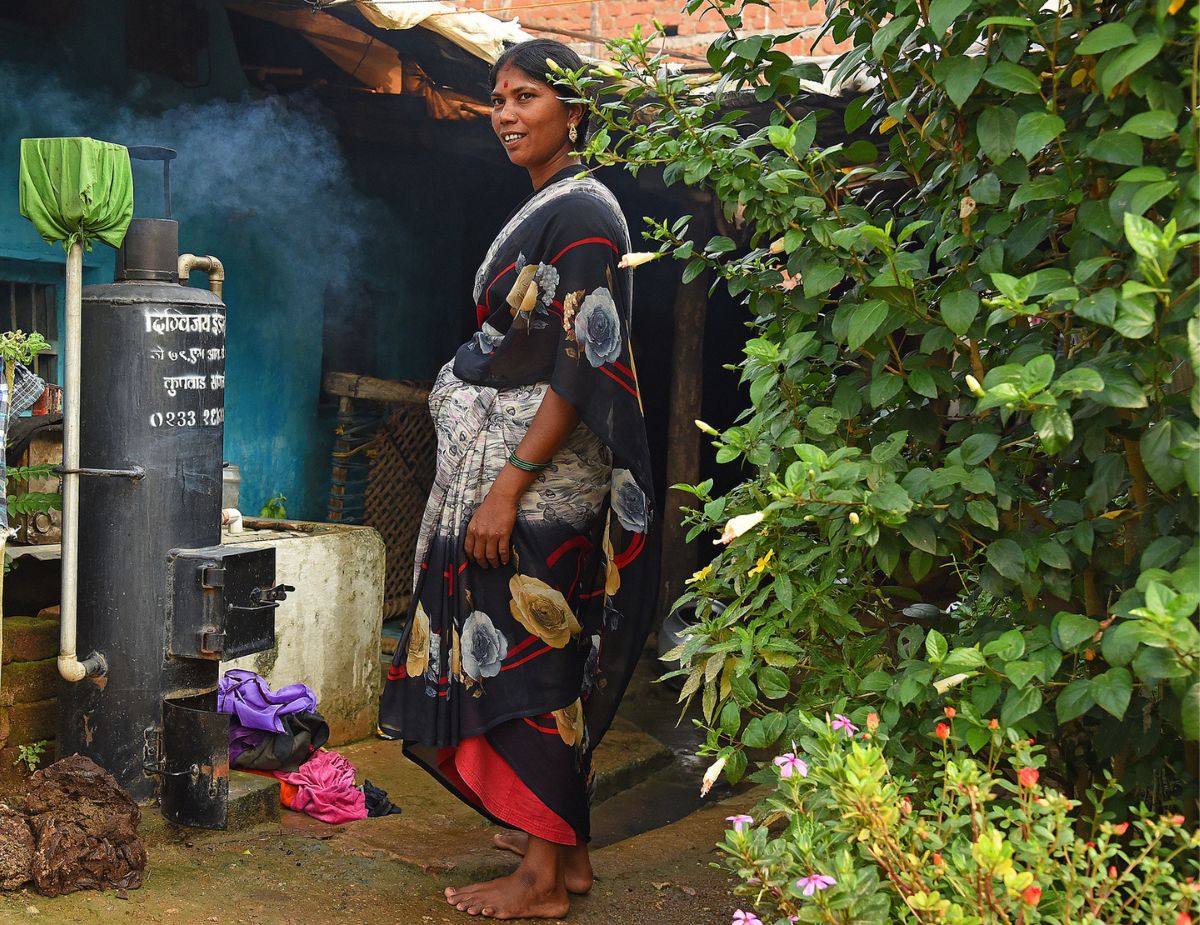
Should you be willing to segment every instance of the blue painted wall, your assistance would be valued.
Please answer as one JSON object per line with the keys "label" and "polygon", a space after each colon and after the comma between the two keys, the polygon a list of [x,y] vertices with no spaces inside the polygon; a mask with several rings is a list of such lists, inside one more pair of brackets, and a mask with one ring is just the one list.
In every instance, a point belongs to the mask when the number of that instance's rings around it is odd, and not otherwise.
{"label": "blue painted wall", "polygon": [[[333,424],[331,410],[318,408],[327,289],[350,291],[366,283],[376,293],[373,323],[354,326],[353,335],[373,358],[376,375],[392,378],[429,378],[462,339],[463,282],[474,271],[463,245],[472,185],[461,181],[471,171],[452,157],[410,151],[402,155],[363,143],[346,147],[330,129],[331,120],[314,100],[254,96],[245,84],[221,5],[210,3],[212,78],[204,88],[186,89],[170,79],[128,70],[125,66],[123,2],[82,3],[80,15],[55,39],[0,26],[0,178],[0,236],[0,278],[56,283],[61,304],[61,247],[47,246],[18,212],[18,144],[20,137],[85,134],[126,144],[163,144],[180,151],[172,167],[175,217],[180,221],[182,250],[219,256],[226,265],[228,318],[225,458],[241,466],[243,510],[252,514],[273,493],[286,494],[289,517],[324,519]],[[156,216],[161,208],[160,166],[134,165],[138,215]],[[114,251],[101,244],[86,259],[85,283],[111,281]]]}

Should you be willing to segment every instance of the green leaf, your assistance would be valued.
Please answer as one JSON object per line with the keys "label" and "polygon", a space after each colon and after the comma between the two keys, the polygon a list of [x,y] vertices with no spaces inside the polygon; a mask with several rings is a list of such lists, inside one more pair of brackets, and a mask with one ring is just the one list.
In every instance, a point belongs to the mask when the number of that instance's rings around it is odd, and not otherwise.
{"label": "green leaf", "polygon": [[1112,625],[1105,631],[1101,644],[1101,653],[1110,666],[1121,666],[1128,665],[1134,657],[1141,642],[1142,626],[1137,620],[1124,620]]}
{"label": "green leaf", "polygon": [[1066,612],[1060,612],[1055,615],[1051,625],[1051,635],[1057,638],[1057,645],[1064,651],[1070,651],[1091,638],[1099,628],[1098,621],[1082,615]]}
{"label": "green leaf", "polygon": [[940,312],[943,320],[949,329],[956,334],[962,335],[968,331],[978,312],[980,304],[978,296],[972,291],[968,289],[961,289],[944,294],[940,300]]}
{"label": "green leaf", "polygon": [[1117,370],[1110,370],[1103,371],[1105,383],[1104,391],[1093,398],[1099,403],[1110,407],[1125,408],[1142,408],[1147,406],[1147,400],[1144,388],[1130,374]]}
{"label": "green leaf", "polygon": [[1025,564],[1023,552],[1018,544],[1011,539],[1004,538],[993,541],[989,546],[986,555],[989,564],[1001,575],[1015,581],[1021,580],[1025,573]]}
{"label": "green leaf", "polygon": [[853,309],[850,318],[847,337],[847,345],[852,350],[856,350],[869,340],[876,332],[886,319],[889,313],[889,309],[886,303],[877,299],[872,299],[857,306]]}
{"label": "green leaf", "polygon": [[1115,291],[1110,288],[1104,288],[1093,293],[1078,301],[1072,308],[1073,313],[1087,320],[1103,325],[1111,327],[1115,321],[1117,296]]}
{"label": "green leaf", "polygon": [[1135,114],[1122,125],[1121,131],[1149,139],[1163,139],[1175,134],[1177,125],[1177,117],[1171,113],[1163,110],[1153,110]]}
{"label": "green leaf", "polygon": [[1042,669],[1041,663],[1027,660],[1017,660],[1009,662],[1004,665],[1004,673],[1015,687],[1021,688],[1026,686]]}
{"label": "green leaf", "polygon": [[[1015,141],[1017,149],[1026,161],[1030,161],[1048,144],[1066,129],[1065,123],[1059,116],[1043,111],[1034,111],[1021,116],[1017,124]],[[1056,179],[1052,177],[1045,179]]]}
{"label": "green leaf", "polygon": [[1130,701],[1132,690],[1132,677],[1127,669],[1120,667],[1115,667],[1091,679],[1090,692],[1098,705],[1117,719],[1122,719]]}
{"label": "green leaf", "polygon": [[953,103],[960,108],[971,95],[980,82],[987,65],[986,60],[981,56],[943,56],[934,67],[933,75],[937,83],[942,86]]}
{"label": "green leaf", "polygon": [[768,666],[760,669],[757,674],[757,684],[759,692],[768,699],[777,700],[786,697],[790,690],[790,680],[787,674],[777,668]]}
{"label": "green leaf", "polygon": [[1006,726],[1011,726],[1038,710],[1042,706],[1043,696],[1040,689],[1035,686],[1027,686],[1022,688],[1010,689],[1006,697],[1001,711],[1000,722]]}
{"label": "green leaf", "polygon": [[1065,408],[1056,407],[1040,409],[1031,416],[1031,424],[1040,439],[1043,451],[1049,454],[1057,454],[1070,443],[1074,435],[1074,426],[1071,416]]}
{"label": "green leaf", "polygon": [[910,370],[907,382],[910,389],[916,393],[925,397],[933,399],[938,397],[938,388],[930,371],[924,367],[915,367]]}
{"label": "green leaf", "polygon": [[1181,719],[1180,726],[1184,739],[1192,741],[1197,740],[1200,736],[1200,681],[1190,686],[1187,691],[1181,699]]}
{"label": "green leaf", "polygon": [[1105,384],[1103,379],[1097,371],[1088,367],[1076,367],[1067,371],[1051,384],[1051,391],[1058,395],[1065,392],[1103,391]]}
{"label": "green leaf", "polygon": [[895,42],[897,38],[904,34],[915,20],[915,16],[911,14],[894,18],[875,31],[872,37],[871,44],[873,55],[878,58]]}
{"label": "green leaf", "polygon": [[1114,48],[1133,44],[1137,41],[1137,37],[1129,26],[1122,22],[1110,22],[1102,25],[1088,32],[1076,48],[1076,53],[1080,55],[1097,55]]}
{"label": "green leaf", "polygon": [[914,581],[919,582],[928,574],[932,567],[933,561],[932,556],[923,550],[915,549],[910,553],[908,563],[909,571]]}
{"label": "green leaf", "polygon": [[998,514],[993,503],[982,499],[976,499],[967,502],[966,507],[967,514],[974,522],[994,530],[999,530]]}
{"label": "green leaf", "polygon": [[1176,457],[1172,452],[1177,440],[1178,427],[1173,420],[1169,419],[1153,424],[1141,438],[1139,445],[1142,461],[1147,472],[1162,491],[1169,492],[1183,482],[1185,476],[1184,461]]}
{"label": "green leaf", "polygon": [[905,514],[912,509],[912,500],[906,491],[898,484],[894,482],[887,482],[880,485],[868,495],[867,502],[870,507],[881,512],[892,514]]}
{"label": "green leaf", "polygon": [[1018,386],[1022,392],[1031,395],[1043,390],[1052,380],[1055,368],[1055,359],[1048,354],[1039,354],[1025,363],[1022,369]]}
{"label": "green leaf", "polygon": [[892,675],[882,671],[878,671],[871,672],[862,678],[857,688],[861,692],[878,693],[883,692],[889,689],[894,681]]}
{"label": "green leaf", "polygon": [[1066,194],[1066,183],[1064,178],[1057,176],[1040,176],[1020,185],[1010,201],[1008,209],[1013,210],[1029,202],[1059,199]]}
{"label": "green leaf", "polygon": [[840,415],[835,409],[827,407],[819,407],[811,410],[806,418],[806,427],[821,435],[830,435],[836,431],[841,419]]}
{"label": "green leaf", "polygon": [[742,734],[742,743],[749,748],[765,748],[770,744],[765,727],[761,718],[756,717],[750,720]]}
{"label": "green leaf", "polygon": [[1143,162],[1143,145],[1141,139],[1135,135],[1117,130],[1109,130],[1091,140],[1084,148],[1085,155],[1095,160],[1119,165],[1138,166]]}
{"label": "green leaf", "polygon": [[988,68],[983,78],[986,82],[1001,89],[1020,94],[1035,94],[1040,92],[1041,82],[1037,76],[1022,66],[1006,61],[1000,61]]}
{"label": "green leaf", "polygon": [[1127,241],[1135,252],[1144,258],[1151,259],[1157,258],[1162,248],[1162,235],[1153,223],[1141,216],[1126,212],[1123,217],[1124,233]]}
{"label": "green leaf", "polygon": [[972,6],[972,0],[933,0],[929,7],[929,24],[936,38],[940,40],[952,23],[964,12]]}
{"label": "green leaf", "polygon": [[982,667],[987,663],[979,649],[972,647],[961,647],[953,650],[947,655],[941,666],[943,672],[959,672]]}
{"label": "green leaf", "polygon": [[986,728],[975,726],[969,726],[963,735],[967,745],[973,753],[977,753],[986,745],[991,741],[991,731]]}
{"label": "green leaf", "polygon": [[1135,340],[1145,337],[1154,329],[1155,317],[1153,303],[1148,299],[1141,297],[1123,297],[1119,300],[1117,314],[1112,328],[1124,337]]}
{"label": "green leaf", "polygon": [[999,444],[1000,439],[998,435],[985,433],[971,435],[966,438],[960,446],[960,453],[963,466],[975,466],[986,460],[995,450]]}
{"label": "green leaf", "polygon": [[937,548],[936,535],[932,526],[926,518],[915,518],[905,522],[900,529],[901,534],[914,548],[922,550],[931,554],[936,554]]}
{"label": "green leaf", "polygon": [[1141,35],[1134,46],[1125,49],[1112,56],[1106,56],[1098,63],[1096,77],[1097,82],[1103,95],[1107,97],[1116,86],[1156,57],[1162,49],[1164,42],[1163,36],[1157,30]]}
{"label": "green leaf", "polygon": [[936,663],[941,663],[945,658],[947,653],[948,647],[947,641],[943,635],[935,629],[931,629],[925,639],[925,647],[927,656],[930,661]]}
{"label": "green leaf", "polygon": [[812,298],[826,293],[839,283],[845,277],[845,272],[841,268],[827,262],[819,261],[805,266],[803,270],[803,290],[806,298]]}
{"label": "green leaf", "polygon": [[1016,142],[1016,133],[1018,122],[1018,116],[1008,108],[991,106],[982,111],[977,122],[976,129],[981,151],[994,163],[999,163],[1007,159],[1014,149]]}
{"label": "green leaf", "polygon": [[1096,703],[1092,694],[1090,679],[1082,678],[1073,681],[1062,690],[1055,701],[1056,716],[1059,723],[1066,723],[1083,715]]}
{"label": "green leaf", "polygon": [[868,391],[868,397],[873,407],[878,408],[890,401],[902,390],[904,381],[901,377],[892,373],[885,373],[872,378]]}

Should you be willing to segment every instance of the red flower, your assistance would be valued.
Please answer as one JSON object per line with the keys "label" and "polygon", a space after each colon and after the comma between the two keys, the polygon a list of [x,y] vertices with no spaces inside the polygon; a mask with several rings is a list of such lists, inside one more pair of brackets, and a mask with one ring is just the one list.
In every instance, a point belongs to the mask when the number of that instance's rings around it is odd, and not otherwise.
{"label": "red flower", "polygon": [[944,713],[947,718],[952,720],[956,715],[956,710],[953,706],[948,706],[944,708]]}
{"label": "red flower", "polygon": [[941,853],[937,852],[933,852],[932,856],[932,860],[935,865],[940,866],[944,866],[944,861]]}
{"label": "red flower", "polygon": [[866,724],[867,728],[870,732],[874,732],[879,727],[880,721],[878,714],[875,712],[869,712],[866,718]]}
{"label": "red flower", "polygon": [[1118,871],[1116,865],[1110,865],[1108,869],[1108,874],[1111,879],[1116,879],[1118,876]]}
{"label": "red flower", "polygon": [[997,718],[991,718],[988,723],[988,728],[993,730],[998,729],[999,725]]}
{"label": "red flower", "polygon": [[1040,900],[1042,893],[1041,888],[1036,885],[1031,885],[1022,892],[1022,897],[1026,903],[1036,906]]}
{"label": "red flower", "polygon": [[944,723],[937,723],[935,730],[935,736],[940,740],[947,740],[950,734],[950,727]]}
{"label": "red flower", "polygon": [[1019,770],[1018,775],[1020,786],[1031,789],[1035,787],[1039,778],[1039,773],[1036,769],[1027,767]]}
{"label": "red flower", "polygon": [[1175,919],[1175,925],[1193,925],[1193,919],[1187,911],[1181,911]]}
{"label": "red flower", "polygon": [[1123,836],[1129,827],[1129,822],[1123,822],[1112,826],[1113,832],[1118,836]]}
{"label": "red flower", "polygon": [[1171,816],[1169,821],[1173,824],[1178,826],[1183,825],[1185,821],[1185,817],[1180,814],[1176,814]]}

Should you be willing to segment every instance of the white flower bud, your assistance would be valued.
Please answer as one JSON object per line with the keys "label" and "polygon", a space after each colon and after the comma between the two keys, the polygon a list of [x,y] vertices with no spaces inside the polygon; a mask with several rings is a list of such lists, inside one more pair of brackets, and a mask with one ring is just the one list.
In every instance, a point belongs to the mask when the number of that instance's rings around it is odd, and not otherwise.
{"label": "white flower bud", "polygon": [[756,526],[764,520],[766,516],[764,512],[760,511],[751,514],[739,515],[730,519],[726,524],[721,539],[714,541],[714,545],[726,545]]}
{"label": "white flower bud", "polygon": [[853,525],[858,525],[860,521],[859,515],[856,512],[852,511],[848,515],[849,522]]}
{"label": "white flower bud", "polygon": [[622,269],[632,269],[660,258],[662,254],[658,252],[635,252],[623,254],[617,266]]}
{"label": "white flower bud", "polygon": [[726,763],[726,757],[721,757],[706,770],[702,780],[700,791],[701,796],[706,796],[719,778]]}
{"label": "white flower bud", "polygon": [[965,384],[970,392],[977,397],[984,397],[986,393],[976,378],[972,375],[968,374],[965,379]]}
{"label": "white flower bud", "polygon": [[707,423],[699,419],[694,420],[694,425],[705,434],[715,436],[719,436],[719,432],[713,427]]}

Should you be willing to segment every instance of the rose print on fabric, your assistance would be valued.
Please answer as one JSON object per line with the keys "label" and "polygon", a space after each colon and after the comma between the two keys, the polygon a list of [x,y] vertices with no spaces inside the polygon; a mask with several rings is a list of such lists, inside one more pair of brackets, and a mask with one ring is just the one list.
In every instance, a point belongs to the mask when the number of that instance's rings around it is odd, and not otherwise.
{"label": "rose print on fabric", "polygon": [[593,634],[591,638],[591,647],[585,663],[582,689],[585,694],[589,693],[595,686],[599,672],[599,661],[601,638],[600,634]]}
{"label": "rose print on fabric", "polygon": [[575,746],[582,743],[584,736],[584,719],[581,701],[577,698],[572,704],[565,708],[553,712],[559,734],[566,745]]}
{"label": "rose print on fabric", "polygon": [[409,677],[419,677],[427,670],[429,659],[430,633],[430,622],[429,617],[422,605],[418,603],[412,619],[409,639],[407,647],[406,670]]}
{"label": "rose print on fabric", "polygon": [[564,648],[571,638],[581,632],[581,627],[562,593],[538,579],[530,576],[515,575],[510,579],[509,586],[512,597],[510,608],[512,616],[529,632],[553,648]]}
{"label": "rose print on fabric", "polygon": [[595,290],[583,300],[576,315],[574,328],[577,342],[584,350],[589,363],[595,368],[619,359],[622,350],[621,329],[616,305],[609,290],[602,287]]}
{"label": "rose print on fabric", "polygon": [[648,504],[646,496],[628,469],[614,469],[612,477],[611,502],[619,522],[624,529],[637,533],[647,532]]}
{"label": "rose print on fabric", "polygon": [[460,634],[456,628],[452,630],[452,643],[450,653],[450,677],[461,681],[462,677],[461,644]]}
{"label": "rose print on fabric", "polygon": [[534,280],[537,290],[538,307],[543,310],[553,302],[559,283],[559,273],[555,266],[539,263],[534,274]]}
{"label": "rose print on fabric", "polygon": [[585,294],[583,290],[569,292],[563,299],[563,327],[567,342],[576,342],[575,327],[575,320]]}
{"label": "rose print on fabric", "polygon": [[442,639],[441,635],[434,633],[429,638],[428,664],[425,675],[428,679],[436,682],[440,678],[441,666]]}
{"label": "rose print on fabric", "polygon": [[461,657],[463,673],[468,677],[477,680],[488,677],[494,677],[499,673],[502,663],[508,652],[508,642],[504,635],[496,628],[488,615],[480,611],[473,611],[464,623],[461,638]]}

